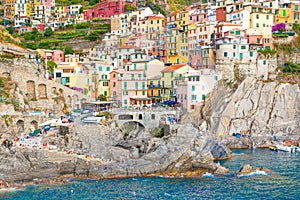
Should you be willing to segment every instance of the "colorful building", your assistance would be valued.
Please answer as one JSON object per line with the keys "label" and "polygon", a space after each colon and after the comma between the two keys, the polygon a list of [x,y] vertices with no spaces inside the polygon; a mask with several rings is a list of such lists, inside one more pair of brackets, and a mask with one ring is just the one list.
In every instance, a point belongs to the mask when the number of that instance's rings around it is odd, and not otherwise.
{"label": "colorful building", "polygon": [[173,64],[175,65],[168,66],[164,68],[161,72],[161,88],[162,86],[161,95],[163,99],[164,100],[175,99],[176,101],[176,90],[178,82],[184,79],[185,75],[191,71],[195,71],[193,68],[186,64]]}
{"label": "colorful building", "polygon": [[88,20],[87,21],[94,19],[92,18],[106,17],[110,17],[113,15],[117,15],[123,13],[127,12],[126,11],[125,5],[129,4],[135,6],[136,6],[136,0],[106,0],[99,2],[94,8],[85,10],[84,13],[84,20]]}
{"label": "colorful building", "polygon": [[216,82],[221,79],[221,74],[216,72],[216,71],[209,69],[200,69],[202,70],[192,71],[185,75],[184,79],[178,83],[176,96],[177,94],[177,101],[181,103],[182,108],[184,112],[189,112],[194,111],[197,107],[201,106],[205,102],[207,94],[211,92]]}

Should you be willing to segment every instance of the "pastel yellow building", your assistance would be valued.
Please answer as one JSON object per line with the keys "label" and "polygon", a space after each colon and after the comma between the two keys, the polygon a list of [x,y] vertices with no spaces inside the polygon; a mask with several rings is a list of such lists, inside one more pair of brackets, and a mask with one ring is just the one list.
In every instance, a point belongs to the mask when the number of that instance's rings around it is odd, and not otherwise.
{"label": "pastel yellow building", "polygon": [[152,16],[147,19],[146,21],[147,27],[147,32],[146,30],[147,35],[147,39],[158,39],[159,35],[164,33],[165,31],[165,20],[164,16],[160,15],[155,15],[157,16]]}
{"label": "pastel yellow building", "polygon": [[179,35],[177,48],[179,61],[181,63],[186,63],[189,61],[188,52],[188,34],[189,16],[189,11],[182,11],[178,13],[177,14],[178,23],[179,31]]}
{"label": "pastel yellow building", "polygon": [[186,74],[190,72],[195,71],[193,68],[186,64],[175,64],[164,68],[161,72],[161,88],[162,86],[161,95],[163,100],[175,99],[176,101],[176,91],[178,83],[184,79]]}
{"label": "pastel yellow building", "polygon": [[162,102],[161,89],[162,91],[161,84],[161,77],[160,75],[152,78],[148,78],[147,83],[148,90],[147,92],[147,96],[152,99],[152,103],[156,103],[155,104]]}
{"label": "pastel yellow building", "polygon": [[5,18],[14,19],[15,13],[15,8],[16,0],[6,0],[4,4],[4,16]]}
{"label": "pastel yellow building", "polygon": [[270,8],[258,6],[246,6],[245,9],[250,11],[250,28],[264,28],[268,27],[270,28],[273,26],[274,22],[274,14],[273,16],[272,11]]}
{"label": "pastel yellow building", "polygon": [[275,20],[274,22],[275,24],[284,23],[294,23],[293,16],[294,18],[292,9],[288,8],[280,8],[279,7],[278,12],[275,16]]}

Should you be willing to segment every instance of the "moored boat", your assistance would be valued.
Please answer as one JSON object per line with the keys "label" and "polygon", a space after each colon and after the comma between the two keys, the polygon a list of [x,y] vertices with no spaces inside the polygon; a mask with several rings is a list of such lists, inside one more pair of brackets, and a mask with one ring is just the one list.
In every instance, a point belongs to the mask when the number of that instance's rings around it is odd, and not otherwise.
{"label": "moored boat", "polygon": [[276,146],[269,146],[269,150],[276,151],[277,151],[277,150]]}

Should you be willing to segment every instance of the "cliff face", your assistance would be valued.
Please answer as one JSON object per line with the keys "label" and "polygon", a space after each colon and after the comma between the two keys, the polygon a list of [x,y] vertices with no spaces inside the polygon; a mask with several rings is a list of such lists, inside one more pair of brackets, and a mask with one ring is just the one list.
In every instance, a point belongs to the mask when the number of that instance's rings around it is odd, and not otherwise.
{"label": "cliff face", "polygon": [[243,81],[235,91],[228,91],[227,86],[220,82],[221,86],[216,88],[212,94],[210,99],[207,104],[203,109],[203,122],[208,124],[207,129],[212,133],[220,134],[221,133],[230,134],[242,131],[250,131],[253,136],[259,136],[270,135],[272,131],[276,133],[297,134],[300,126],[300,94],[299,85],[286,82],[275,81],[269,82],[259,80],[253,77],[248,77]]}

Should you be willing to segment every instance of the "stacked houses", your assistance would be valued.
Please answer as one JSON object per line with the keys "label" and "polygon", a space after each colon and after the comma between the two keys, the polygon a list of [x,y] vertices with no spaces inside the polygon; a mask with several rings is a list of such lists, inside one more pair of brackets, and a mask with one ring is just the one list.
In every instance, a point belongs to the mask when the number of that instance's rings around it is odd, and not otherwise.
{"label": "stacked houses", "polygon": [[[278,24],[284,23],[287,31],[291,31],[292,25],[300,23],[300,2],[291,0],[217,0],[213,3],[195,3],[182,10],[171,12],[167,17],[148,8],[143,7],[128,13],[125,8],[127,4],[138,6],[135,0],[118,1],[114,0],[104,0],[93,8],[79,12],[80,4],[77,8],[54,6],[50,2],[46,5],[51,7],[52,18],[39,18],[36,13],[38,9],[34,6],[31,10],[40,21],[54,18],[57,22],[76,23],[76,19],[88,22],[94,18],[111,17],[111,32],[104,35],[101,44],[86,50],[86,56],[65,56],[64,62],[60,62],[54,72],[54,79],[70,87],[81,88],[83,92],[96,99],[101,95],[125,108],[136,106],[153,105],[169,100],[173,100],[179,102],[185,111],[192,111],[204,103],[207,95],[213,88],[216,82],[224,76],[221,72],[224,67],[231,68],[238,64],[263,69],[268,65],[268,61],[258,58],[258,50],[274,50],[274,40],[277,36],[272,27]],[[70,16],[74,13],[76,17],[70,22]],[[16,13],[16,9],[8,13]],[[60,16],[61,20],[54,17]],[[12,9],[8,5],[7,9]]]}

